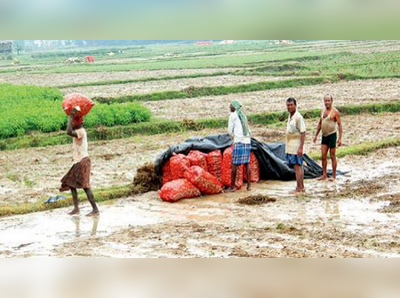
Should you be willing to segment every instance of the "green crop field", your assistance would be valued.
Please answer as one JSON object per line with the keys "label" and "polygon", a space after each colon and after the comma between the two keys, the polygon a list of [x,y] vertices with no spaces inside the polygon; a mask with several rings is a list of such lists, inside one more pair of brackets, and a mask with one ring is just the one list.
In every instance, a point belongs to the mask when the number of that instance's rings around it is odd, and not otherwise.
{"label": "green crop field", "polygon": [[[316,52],[313,53],[303,52],[267,52],[265,53],[253,53],[211,56],[197,57],[172,57],[133,61],[128,59],[125,63],[118,62],[112,63],[112,59],[106,63],[101,61],[93,64],[76,64],[72,65],[60,63],[53,65],[42,65],[31,70],[37,73],[62,73],[85,72],[123,71],[138,70],[151,70],[174,69],[188,69],[211,68],[245,67],[268,61],[275,61],[299,58],[320,55],[324,54]],[[12,72],[14,69],[4,68],[0,72]]]}
{"label": "green crop field", "polygon": [[348,52],[344,52],[327,55],[303,57],[293,59],[289,59],[283,62],[266,62],[257,66],[253,65],[255,69],[245,72],[248,74],[283,76],[308,76],[313,75],[322,76],[331,76],[340,74],[352,76],[356,76],[360,78],[376,78],[395,77],[400,75],[400,51],[392,51],[394,52],[365,54],[357,54]]}
{"label": "green crop field", "polygon": [[[61,104],[63,97],[60,91],[56,89],[32,86],[15,86],[7,84],[0,84],[0,139],[20,136],[30,131],[53,132],[66,128],[67,118],[62,109]],[[107,105],[97,104],[86,118],[86,126],[91,127],[102,125],[106,126],[121,125],[149,121],[151,116],[151,112],[137,103],[130,103],[126,104],[119,104]]]}

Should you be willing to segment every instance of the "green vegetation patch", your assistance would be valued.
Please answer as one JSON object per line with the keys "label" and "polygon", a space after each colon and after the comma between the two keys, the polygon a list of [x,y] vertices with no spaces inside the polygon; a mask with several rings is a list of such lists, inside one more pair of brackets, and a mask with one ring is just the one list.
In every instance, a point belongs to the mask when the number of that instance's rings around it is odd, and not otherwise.
{"label": "green vegetation patch", "polygon": [[[228,118],[217,118],[193,120],[188,119],[180,121],[170,120],[156,120],[122,126],[107,127],[103,126],[87,129],[88,135],[90,141],[108,140],[126,138],[138,135],[156,135],[166,133],[176,133],[188,131],[200,131],[206,129],[212,129],[227,128]],[[41,147],[65,144],[71,143],[71,139],[63,132],[49,134],[39,133],[4,140],[0,140],[0,151],[34,147]],[[338,108],[343,115],[356,115],[364,113],[369,114],[381,113],[385,112],[394,113],[400,112],[400,100],[395,102],[374,104],[354,105],[343,106]],[[251,124],[262,125],[268,125],[280,123],[286,121],[288,116],[287,112],[272,112],[259,114],[247,115]],[[320,117],[320,108],[302,111],[304,118],[308,119],[312,119]]]}
{"label": "green vegetation patch", "polygon": [[[14,137],[18,137],[30,132],[37,131],[48,133],[62,130],[66,128],[67,118],[61,107],[63,96],[59,90],[53,88],[30,86],[16,86],[8,84],[0,84],[0,139],[5,139]],[[109,126],[143,122],[151,120],[151,111],[138,103],[127,103],[125,104],[117,104],[107,105],[97,104],[86,118],[86,127],[92,127],[99,125]]]}

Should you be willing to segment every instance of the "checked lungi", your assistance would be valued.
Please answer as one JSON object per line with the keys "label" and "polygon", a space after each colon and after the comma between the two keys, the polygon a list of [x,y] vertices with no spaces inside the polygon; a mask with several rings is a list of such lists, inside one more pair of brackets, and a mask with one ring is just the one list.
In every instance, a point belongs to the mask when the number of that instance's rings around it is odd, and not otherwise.
{"label": "checked lungi", "polygon": [[251,144],[235,143],[233,148],[232,155],[232,163],[235,165],[240,165],[247,164],[250,162]]}

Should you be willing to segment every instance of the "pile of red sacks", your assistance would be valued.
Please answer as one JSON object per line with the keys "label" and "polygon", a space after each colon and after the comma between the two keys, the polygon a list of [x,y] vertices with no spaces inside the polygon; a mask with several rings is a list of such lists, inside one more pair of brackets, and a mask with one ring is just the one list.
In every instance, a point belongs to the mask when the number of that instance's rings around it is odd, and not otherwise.
{"label": "pile of red sacks", "polygon": [[[207,154],[196,150],[190,151],[188,155],[178,154],[174,154],[163,166],[163,186],[159,192],[159,195],[162,200],[169,202],[175,202],[182,199],[198,197],[202,195],[209,195],[218,194],[223,192],[223,186],[231,187],[232,151],[232,147],[225,149],[223,155],[220,150],[216,150]],[[260,175],[259,163],[254,153],[251,153],[250,163],[251,169],[251,182],[258,182]],[[237,173],[236,184],[236,188],[239,189],[243,186],[243,179],[247,180],[247,176],[242,166]]]}

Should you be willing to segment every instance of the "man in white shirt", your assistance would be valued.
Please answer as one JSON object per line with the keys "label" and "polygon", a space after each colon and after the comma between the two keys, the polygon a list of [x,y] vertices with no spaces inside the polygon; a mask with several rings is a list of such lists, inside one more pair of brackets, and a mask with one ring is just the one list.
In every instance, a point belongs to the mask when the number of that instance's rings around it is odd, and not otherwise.
{"label": "man in white shirt", "polygon": [[246,165],[247,176],[248,183],[247,190],[250,191],[251,189],[251,184],[250,180],[251,175],[250,164],[251,142],[251,133],[246,115],[242,112],[242,104],[238,100],[234,100],[230,105],[230,109],[231,113],[229,119],[228,131],[234,142],[232,154],[232,161],[231,186],[225,191],[232,192],[236,191],[235,183],[236,181],[236,176],[238,168],[242,165]]}
{"label": "man in white shirt", "polygon": [[77,189],[84,189],[88,199],[93,209],[87,216],[96,216],[100,213],[95,202],[94,196],[91,190],[90,185],[91,161],[88,152],[88,147],[87,134],[83,126],[83,117],[75,117],[76,113],[76,109],[72,109],[67,126],[67,134],[73,138],[73,156],[74,164],[67,174],[61,180],[62,185],[59,191],[64,191],[71,190],[72,196],[73,196],[74,208],[69,214],[72,215],[78,215],[80,212],[78,202],[78,198]]}
{"label": "man in white shirt", "polygon": [[287,124],[286,135],[286,162],[290,167],[294,166],[296,177],[297,183],[297,187],[294,193],[296,194],[298,193],[305,192],[304,181],[303,161],[304,141],[305,143],[306,126],[302,115],[298,112],[297,107],[297,101],[293,98],[289,98],[286,103],[289,116]]}

